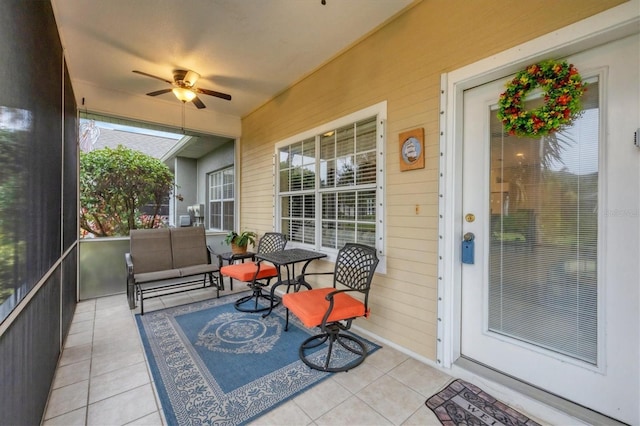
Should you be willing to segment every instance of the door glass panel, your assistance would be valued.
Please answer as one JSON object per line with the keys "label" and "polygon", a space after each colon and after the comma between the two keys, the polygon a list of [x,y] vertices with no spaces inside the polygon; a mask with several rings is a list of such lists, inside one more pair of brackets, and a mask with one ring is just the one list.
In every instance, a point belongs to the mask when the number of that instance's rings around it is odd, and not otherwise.
{"label": "door glass panel", "polygon": [[[594,364],[597,360],[597,278],[599,114],[598,81],[590,81],[583,99],[584,112],[572,125],[561,132],[539,138],[523,138],[503,133],[503,127],[493,110],[490,115],[491,140],[490,205],[489,298],[488,323],[490,331]],[[531,110],[540,105],[543,99],[526,101],[526,109]]]}

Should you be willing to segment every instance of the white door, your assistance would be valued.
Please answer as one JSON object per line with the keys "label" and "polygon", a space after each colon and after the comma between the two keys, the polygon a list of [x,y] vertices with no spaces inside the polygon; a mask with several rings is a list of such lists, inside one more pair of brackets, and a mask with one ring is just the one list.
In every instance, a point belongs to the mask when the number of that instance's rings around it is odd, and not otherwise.
{"label": "white door", "polygon": [[[542,139],[520,138],[503,133],[495,108],[499,94],[505,90],[506,79],[467,90],[464,95],[464,119],[462,231],[475,234],[474,264],[461,264],[462,289],[461,354],[511,376],[604,414],[631,424],[640,424],[639,326],[640,274],[640,149],[634,146],[634,134],[640,126],[639,98],[640,38],[636,35],[566,58],[575,65],[588,85],[583,100],[584,113],[567,131]],[[535,108],[542,100],[529,99],[526,108]]]}

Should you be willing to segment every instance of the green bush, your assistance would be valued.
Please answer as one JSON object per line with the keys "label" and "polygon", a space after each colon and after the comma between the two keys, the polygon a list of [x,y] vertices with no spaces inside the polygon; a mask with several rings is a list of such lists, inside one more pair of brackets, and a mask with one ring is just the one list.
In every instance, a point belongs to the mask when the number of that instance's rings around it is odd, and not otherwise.
{"label": "green bush", "polygon": [[[106,148],[80,154],[80,202],[81,206],[80,225],[83,232],[90,233],[98,237],[129,235],[130,229],[159,227],[161,223],[159,213],[162,204],[171,193],[173,188],[173,175],[167,166],[159,160],[137,151],[119,146],[115,149]],[[142,214],[142,207],[153,205],[153,214]]]}

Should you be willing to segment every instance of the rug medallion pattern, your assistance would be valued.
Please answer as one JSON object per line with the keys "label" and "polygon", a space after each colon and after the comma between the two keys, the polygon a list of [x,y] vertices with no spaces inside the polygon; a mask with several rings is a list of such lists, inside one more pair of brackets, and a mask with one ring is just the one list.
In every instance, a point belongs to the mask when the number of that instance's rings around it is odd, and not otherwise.
{"label": "rug medallion pattern", "polygon": [[194,343],[199,346],[203,346],[212,351],[241,354],[242,353],[265,353],[271,351],[279,339],[283,329],[280,319],[273,316],[265,318],[258,317],[254,318],[248,318],[242,313],[229,313],[220,315],[210,321],[206,325],[198,334],[198,340]]}

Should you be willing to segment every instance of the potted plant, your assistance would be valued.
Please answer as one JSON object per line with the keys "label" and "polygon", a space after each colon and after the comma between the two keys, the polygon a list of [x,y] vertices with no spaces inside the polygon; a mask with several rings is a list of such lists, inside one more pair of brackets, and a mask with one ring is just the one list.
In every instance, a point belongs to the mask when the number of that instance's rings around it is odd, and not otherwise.
{"label": "potted plant", "polygon": [[255,242],[257,235],[255,232],[245,231],[238,233],[234,231],[229,231],[225,238],[224,242],[232,247],[232,253],[239,254],[246,253],[248,244],[250,244],[255,248]]}

